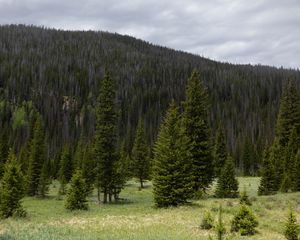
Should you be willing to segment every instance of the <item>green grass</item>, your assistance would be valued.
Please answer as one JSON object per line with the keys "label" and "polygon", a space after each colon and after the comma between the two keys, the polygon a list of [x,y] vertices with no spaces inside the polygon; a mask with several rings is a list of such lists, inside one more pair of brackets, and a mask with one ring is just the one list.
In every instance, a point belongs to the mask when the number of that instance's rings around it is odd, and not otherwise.
{"label": "green grass", "polygon": [[[117,204],[97,205],[95,194],[89,198],[89,203],[90,209],[87,211],[82,211],[70,212],[64,209],[64,200],[57,200],[57,186],[51,188],[50,196],[46,199],[29,198],[25,198],[23,202],[24,207],[28,213],[27,217],[23,219],[12,218],[0,221],[0,239],[31,240],[52,240],[103,239],[107,240],[112,239],[125,239],[136,240],[151,239],[155,240],[170,239],[199,239],[208,239],[209,235],[214,235],[213,230],[208,231],[199,229],[200,224],[203,213],[209,209],[216,218],[219,204],[222,203],[224,211],[224,220],[228,233],[230,229],[230,222],[234,214],[238,209],[238,199],[220,199],[208,198],[204,200],[195,201],[189,205],[176,208],[162,209],[155,208],[153,203],[150,183],[146,189],[139,191],[137,183],[130,182],[120,196],[126,200],[122,203]],[[258,197],[256,193],[259,181],[259,178],[239,178],[240,188],[246,187],[250,196],[253,201],[252,209],[258,218],[260,224],[256,235],[251,237],[240,237],[235,234],[233,239],[284,239],[282,233],[288,209],[289,202],[293,205],[297,216],[299,217],[299,213],[300,193],[284,194],[279,194],[272,196],[262,197]]]}

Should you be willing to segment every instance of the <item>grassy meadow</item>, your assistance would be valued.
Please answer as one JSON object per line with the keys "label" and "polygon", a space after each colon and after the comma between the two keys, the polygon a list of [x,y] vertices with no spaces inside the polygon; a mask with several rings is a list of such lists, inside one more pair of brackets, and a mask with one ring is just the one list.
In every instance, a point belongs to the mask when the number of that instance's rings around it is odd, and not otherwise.
{"label": "grassy meadow", "polygon": [[256,193],[260,178],[239,178],[240,188],[246,187],[253,204],[252,209],[259,221],[258,234],[246,238],[230,234],[230,222],[234,214],[238,209],[238,199],[217,199],[209,197],[205,199],[195,201],[189,205],[176,208],[158,209],[154,207],[150,182],[146,184],[146,188],[141,191],[138,190],[138,184],[130,181],[119,197],[125,199],[120,203],[97,205],[95,194],[89,198],[90,210],[70,212],[64,209],[64,201],[57,198],[58,183],[54,183],[50,191],[49,197],[45,199],[31,198],[24,198],[23,205],[29,215],[25,219],[12,218],[0,221],[0,240],[63,240],[120,239],[136,240],[151,239],[155,240],[170,239],[196,239],[200,240],[208,239],[209,235],[214,236],[214,230],[201,230],[199,227],[204,211],[211,211],[212,215],[217,218],[219,204],[222,203],[224,212],[223,218],[228,234],[234,239],[262,239],[269,240],[284,239],[283,232],[284,224],[290,203],[294,207],[298,219],[300,211],[300,193],[280,194],[272,196],[258,197]]}

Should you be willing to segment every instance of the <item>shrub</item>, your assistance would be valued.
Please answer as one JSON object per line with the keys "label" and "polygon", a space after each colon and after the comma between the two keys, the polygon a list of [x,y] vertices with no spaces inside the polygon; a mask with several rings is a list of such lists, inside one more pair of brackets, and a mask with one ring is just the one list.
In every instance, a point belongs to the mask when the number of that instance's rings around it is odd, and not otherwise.
{"label": "shrub", "polygon": [[210,213],[211,212],[205,212],[205,213],[202,220],[201,225],[200,224],[201,229],[207,229],[207,230],[212,228],[213,226],[213,219]]}
{"label": "shrub", "polygon": [[256,231],[255,232],[255,228],[258,226],[258,222],[252,212],[251,209],[244,204],[243,203],[240,207],[239,211],[234,217],[231,224],[231,231],[235,232],[239,232],[242,236],[247,235],[254,235]]}
{"label": "shrub", "polygon": [[290,210],[287,221],[285,227],[284,236],[285,234],[286,239],[291,240],[298,240],[299,238],[299,226],[297,224],[296,218],[293,213],[292,209],[290,209]]}

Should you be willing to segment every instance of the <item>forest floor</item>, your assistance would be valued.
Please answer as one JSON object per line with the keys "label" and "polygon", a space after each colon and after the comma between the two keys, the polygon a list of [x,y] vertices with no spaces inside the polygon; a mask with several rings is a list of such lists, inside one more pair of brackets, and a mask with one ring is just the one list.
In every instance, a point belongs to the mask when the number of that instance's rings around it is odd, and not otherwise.
{"label": "forest floor", "polygon": [[215,239],[213,230],[201,230],[199,226],[204,212],[209,210],[217,219],[219,203],[223,205],[223,220],[230,239],[263,239],[267,240],[285,239],[282,233],[290,203],[292,205],[299,220],[300,217],[300,193],[277,194],[273,196],[257,197],[257,189],[259,182],[259,178],[239,178],[240,188],[246,188],[253,203],[252,209],[259,222],[258,233],[250,237],[242,237],[230,234],[230,221],[238,209],[239,199],[216,199],[211,197],[193,202],[192,204],[175,208],[159,209],[155,208],[153,201],[151,183],[146,184],[146,188],[141,191],[138,190],[138,184],[130,181],[120,196],[125,199],[122,203],[98,205],[95,194],[89,198],[90,210],[70,212],[64,209],[64,201],[57,198],[58,184],[52,186],[49,196],[45,199],[31,198],[24,198],[23,205],[29,216],[23,219],[12,218],[0,221],[0,240],[77,240],[81,239],[88,240],[100,239],[107,240],[114,239],[147,240],[188,239],[207,240],[210,234]]}

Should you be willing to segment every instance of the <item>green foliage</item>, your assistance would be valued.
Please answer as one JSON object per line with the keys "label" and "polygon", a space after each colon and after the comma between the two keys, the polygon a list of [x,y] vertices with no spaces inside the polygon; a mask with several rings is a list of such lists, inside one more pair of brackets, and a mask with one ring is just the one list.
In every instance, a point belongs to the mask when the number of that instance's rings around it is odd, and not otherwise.
{"label": "green foliage", "polygon": [[299,149],[295,157],[293,170],[292,172],[293,186],[293,190],[296,191],[300,191],[300,151]]}
{"label": "green foliage", "polygon": [[297,221],[292,209],[290,209],[286,224],[285,225],[284,236],[285,234],[286,239],[291,240],[297,240],[299,239],[299,235],[300,229],[298,225],[297,226]]}
{"label": "green foliage", "polygon": [[217,182],[217,186],[215,194],[216,197],[221,198],[234,198],[238,197],[238,182],[236,178],[235,177],[235,170],[233,160],[231,157],[228,157],[219,177]]}
{"label": "green foliage", "polygon": [[42,124],[42,120],[40,116],[39,116],[36,121],[34,127],[34,131],[32,141],[30,145],[29,166],[27,178],[28,182],[28,186],[27,191],[30,196],[34,196],[38,194],[38,188],[40,180],[41,171],[43,167],[43,165],[46,160],[46,149],[44,139],[44,134]]}
{"label": "green foliage", "polygon": [[242,156],[243,174],[245,176],[249,176],[254,175],[254,165],[256,161],[255,159],[256,157],[254,151],[253,145],[250,139],[246,137],[243,148]]}
{"label": "green foliage", "polygon": [[190,172],[191,168],[190,157],[191,157],[189,140],[186,136],[179,117],[178,109],[173,101],[168,110],[161,126],[157,141],[156,141],[154,149],[153,182],[153,187],[154,199],[156,206],[161,207],[176,206],[180,204],[185,203],[192,193],[191,174]]}
{"label": "green foliage", "polygon": [[38,196],[42,197],[42,198],[46,197],[47,194],[49,190],[49,186],[51,182],[49,176],[49,165],[47,161],[45,161],[42,168],[40,177],[39,181],[38,190]]}
{"label": "green foliage", "polygon": [[247,193],[246,189],[244,189],[240,195],[240,204],[242,204],[246,205],[251,206],[252,204]]}
{"label": "green foliage", "polygon": [[13,119],[12,126],[12,127],[15,131],[18,127],[19,128],[27,124],[26,113],[24,106],[20,106],[22,107],[16,108],[17,109],[13,112],[12,121]]}
{"label": "green foliage", "polygon": [[239,211],[234,217],[231,224],[231,231],[235,232],[239,232],[242,236],[247,235],[254,235],[256,231],[255,229],[258,225],[258,222],[249,207],[243,204],[239,206],[241,207],[240,208]]}
{"label": "green foliage", "polygon": [[227,155],[226,145],[225,136],[224,130],[222,126],[220,125],[217,132],[216,137],[214,151],[214,162],[215,174],[217,177],[220,176],[222,168],[224,167],[226,161]]}
{"label": "green foliage", "polygon": [[202,219],[200,227],[201,229],[205,229],[207,230],[213,228],[214,224],[213,219],[209,211],[206,211],[204,214],[204,215]]}
{"label": "green foliage", "polygon": [[277,189],[277,175],[275,171],[274,163],[271,160],[270,153],[269,149],[266,149],[264,153],[263,164],[263,166],[261,172],[261,178],[260,185],[258,189],[258,195],[270,195],[276,193]]}
{"label": "green foliage", "polygon": [[[109,73],[107,73],[101,83],[100,92],[97,102],[96,113],[97,123],[96,121],[95,142],[95,157],[97,169],[96,176],[96,183],[98,190],[98,197],[101,190],[104,194],[103,202],[106,203],[108,199],[107,198],[109,195],[109,200],[111,200],[111,196],[115,187],[113,177],[116,176],[114,167],[116,166],[115,161],[117,161],[116,146],[116,142],[117,138],[116,134],[117,120],[116,97],[115,84]],[[99,196],[98,199],[100,201]]]}
{"label": "green foliage", "polygon": [[70,181],[70,188],[67,194],[66,199],[65,205],[66,209],[71,210],[88,210],[87,197],[88,192],[86,186],[82,173],[80,170],[76,170]]}
{"label": "green foliage", "polygon": [[222,207],[220,204],[219,208],[218,217],[218,221],[215,227],[215,230],[217,235],[217,239],[219,240],[223,240],[224,236],[225,232],[226,234],[226,229],[223,223],[222,212],[223,212]]}
{"label": "green foliage", "polygon": [[190,140],[191,150],[191,156],[192,166],[191,170],[193,177],[193,186],[195,192],[201,189],[205,189],[212,183],[213,179],[214,171],[212,153],[211,145],[210,140],[210,129],[208,123],[208,109],[209,103],[208,96],[208,92],[202,81],[200,79],[198,71],[193,71],[192,75],[188,80],[186,92],[186,99],[184,103],[184,122],[186,133]]}
{"label": "green foliage", "polygon": [[8,139],[6,133],[2,134],[2,135],[0,139],[0,180],[2,176],[3,175],[5,163],[7,159],[9,150],[8,141]]}
{"label": "green foliage", "polygon": [[150,165],[149,150],[146,139],[144,131],[144,125],[142,119],[140,119],[137,128],[135,136],[135,138],[131,156],[133,167],[134,176],[138,178],[140,183],[140,187],[143,188],[143,184],[144,180],[148,178],[149,176]]}
{"label": "green foliage", "polygon": [[298,135],[300,132],[300,100],[299,91],[297,87],[295,79],[289,79],[286,85],[281,98],[279,112],[277,120],[276,129],[276,137],[278,138],[280,146],[287,146],[288,144],[290,135],[293,128],[296,128]]}
{"label": "green foliage", "polygon": [[95,181],[95,163],[94,159],[95,155],[94,154],[94,150],[92,146],[87,145],[83,154],[82,167],[81,166],[83,176],[84,180],[85,178],[86,186],[89,192],[92,192],[93,188],[93,185]]}
{"label": "green foliage", "polygon": [[70,180],[72,176],[72,157],[69,145],[67,144],[65,144],[64,148],[63,148],[60,161],[59,178],[60,182],[68,183]]}
{"label": "green foliage", "polygon": [[3,218],[7,218],[13,216],[19,216],[21,217],[26,215],[25,211],[22,208],[21,204],[21,200],[24,196],[24,179],[14,153],[10,150],[7,161],[5,165],[5,169],[3,177],[1,182],[0,189],[0,216]]}

